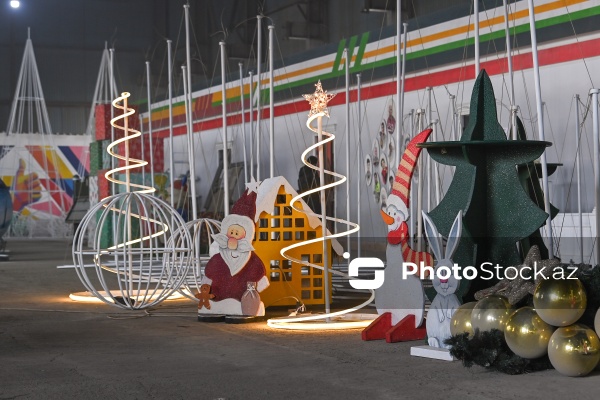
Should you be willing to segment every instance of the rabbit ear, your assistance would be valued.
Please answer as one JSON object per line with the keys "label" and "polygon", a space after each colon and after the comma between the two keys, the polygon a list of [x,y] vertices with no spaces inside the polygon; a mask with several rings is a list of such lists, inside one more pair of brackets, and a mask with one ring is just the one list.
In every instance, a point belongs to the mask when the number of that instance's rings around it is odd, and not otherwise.
{"label": "rabbit ear", "polygon": [[441,237],[435,225],[428,215],[423,211],[422,212],[423,218],[425,222],[425,232],[427,237],[429,241],[430,246],[434,254],[436,260],[439,260],[443,259],[442,244]]}
{"label": "rabbit ear", "polygon": [[445,259],[451,259],[458,246],[461,237],[462,229],[462,210],[459,210],[454,222],[449,233],[445,255]]}

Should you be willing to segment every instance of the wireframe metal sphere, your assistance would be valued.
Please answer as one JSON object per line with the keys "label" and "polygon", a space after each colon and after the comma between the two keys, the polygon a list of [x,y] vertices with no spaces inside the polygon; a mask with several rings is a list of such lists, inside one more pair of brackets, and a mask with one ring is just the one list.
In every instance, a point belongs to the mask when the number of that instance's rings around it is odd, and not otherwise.
{"label": "wireframe metal sphere", "polygon": [[[207,218],[200,218],[189,222],[185,226],[185,231],[188,232],[192,239],[190,262],[191,266],[184,282],[182,294],[194,301],[198,300],[194,295],[199,287],[200,282],[204,272],[204,268],[215,250],[211,251],[211,247],[214,242],[213,235],[221,232],[221,221]],[[176,242],[180,240],[178,231],[173,234],[173,240]]]}
{"label": "wireframe metal sphere", "polygon": [[[132,192],[114,195],[106,198],[90,209],[81,222],[75,234],[73,244],[73,258],[78,276],[88,291],[104,302],[125,309],[143,309],[155,306],[181,287],[185,280],[191,265],[191,249],[192,239],[181,216],[166,202],[148,194]],[[86,234],[90,225],[96,216],[97,222],[86,244]]]}

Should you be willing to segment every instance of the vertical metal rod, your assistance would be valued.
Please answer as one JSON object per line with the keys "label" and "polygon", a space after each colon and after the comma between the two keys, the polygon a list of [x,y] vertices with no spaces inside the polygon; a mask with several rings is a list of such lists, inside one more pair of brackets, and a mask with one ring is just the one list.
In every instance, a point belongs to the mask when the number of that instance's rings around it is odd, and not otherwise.
{"label": "vertical metal rod", "polygon": [[[110,113],[111,121],[114,117],[114,109],[112,106],[112,101],[116,96],[114,84],[114,50],[112,47],[109,51],[109,77],[110,93],[109,97],[111,106],[110,109]],[[111,142],[115,142],[115,132],[114,128],[111,123]],[[116,194],[116,184],[113,182],[111,182],[111,193],[112,195]],[[115,157],[110,157],[110,161],[111,169],[115,169]]]}
{"label": "vertical metal rod", "polygon": [[172,98],[172,41],[171,40],[167,40],[168,64],[168,92],[169,114],[169,135],[170,157],[169,167],[170,173],[169,180],[170,178],[170,203],[171,207],[175,208],[174,197],[174,181],[175,177],[174,164],[174,153],[173,130],[173,112],[172,107],[173,105]]}
{"label": "vertical metal rod", "polygon": [[[536,101],[538,120],[538,130],[539,140],[545,141],[544,125],[542,104],[542,100],[539,69],[539,65],[537,49],[537,43],[533,0],[528,0],[530,24],[530,28],[534,75],[536,95]],[[553,237],[548,186],[548,174],[547,169],[546,150],[541,154],[542,178],[543,187],[545,212],[549,215],[546,221],[548,240],[549,257],[554,258]]]}
{"label": "vertical metal rod", "polygon": [[[144,138],[143,123],[143,119],[141,114],[139,114],[139,122],[141,137],[140,135],[141,145],[141,154],[144,155],[145,153],[145,149]],[[141,173],[142,177],[142,181],[145,186],[146,183],[145,178],[145,168],[142,168]]]}
{"label": "vertical metal rod", "polygon": [[[357,74],[357,96],[358,118],[358,129],[357,133],[358,137],[357,144],[357,175],[357,224],[361,225],[361,193],[362,189],[361,184],[361,145],[361,132],[362,134],[361,119],[362,112],[361,107],[361,74]],[[357,233],[357,257],[361,257],[361,234],[359,230]]]}
{"label": "vertical metal rod", "polygon": [[510,35],[509,16],[508,9],[507,0],[503,0],[504,15],[505,23],[506,50],[507,55],[507,59],[509,78],[510,96],[511,106],[515,105],[515,99],[514,82],[513,73],[512,56],[510,39]]}
{"label": "vertical metal rod", "polygon": [[475,77],[476,79],[480,71],[480,46],[479,39],[480,41],[479,32],[479,0],[473,0],[474,6],[474,35],[475,45],[474,43],[475,51]]}
{"label": "vertical metal rod", "polygon": [[[187,67],[184,71],[184,80],[187,80],[187,105],[186,114],[188,117],[187,121],[188,139],[188,149],[190,172],[190,178],[188,182],[191,191],[192,213],[190,220],[193,220],[197,218],[196,176],[195,165],[195,158],[194,154],[195,148],[193,133],[192,91],[191,70],[190,30],[189,27],[189,4],[184,4],[185,16],[186,48],[186,63]],[[185,72],[187,72],[187,79],[185,73]]]}
{"label": "vertical metal rod", "polygon": [[[395,159],[398,164],[400,163],[399,155],[400,155],[401,134],[403,133],[402,114],[402,98],[401,100],[402,92],[402,74],[403,70],[402,65],[402,43],[401,38],[402,32],[401,15],[402,17],[401,8],[401,0],[396,0],[396,79],[396,128]],[[393,165],[389,165],[388,168],[392,171],[397,167]]]}
{"label": "vertical metal rod", "polygon": [[450,103],[452,110],[451,132],[451,136],[452,140],[458,140],[457,138],[456,123],[456,113],[455,100],[456,96],[451,94],[450,93],[449,100],[450,98]]}
{"label": "vertical metal rod", "polygon": [[[415,218],[416,216],[414,202],[415,194],[414,196],[415,191],[411,189],[410,194],[410,206],[409,210],[410,216],[409,232],[410,240],[411,245],[414,245],[415,232],[416,228],[415,223],[416,223]],[[415,109],[411,109],[409,115],[410,113],[410,126],[408,134],[410,138],[414,137]],[[400,164],[400,159],[397,163]],[[411,186],[412,188],[412,181]]]}
{"label": "vertical metal rod", "polygon": [[[153,139],[152,123],[151,106],[151,90],[150,83],[151,85],[150,74],[150,62],[146,60],[147,85],[147,90],[148,112],[148,135],[150,158],[150,176],[151,184],[150,186],[154,187],[155,183],[154,176],[154,162]],[[145,185],[145,179],[144,182]]]}
{"label": "vertical metal rod", "polygon": [[268,27],[269,57],[269,148],[270,170],[270,178],[274,178],[274,64],[273,59],[274,49],[273,45],[274,25],[269,25]]}
{"label": "vertical metal rod", "polygon": [[[346,157],[346,172],[347,176],[346,189],[346,220],[350,222],[350,192],[351,182],[350,159],[350,88],[349,59],[348,48],[344,48],[344,52],[343,56],[345,61],[345,121]],[[350,255],[351,249],[351,239],[349,234],[347,237],[347,246],[346,250]],[[357,177],[358,180],[361,177]]]}
{"label": "vertical metal rod", "polygon": [[405,99],[405,73],[406,69],[407,37],[408,23],[403,23],[404,31],[403,38],[402,61],[401,88],[400,105],[400,110],[398,115],[397,113],[397,118],[396,125],[399,126],[398,131],[397,144],[396,149],[396,162],[399,166],[401,159],[400,161],[401,153],[401,146],[400,129],[402,129],[402,136],[404,136],[403,125],[403,119]]}
{"label": "vertical metal rod", "polygon": [[[422,235],[423,229],[423,219],[422,215],[423,205],[423,195],[424,183],[423,181],[426,175],[424,169],[425,164],[421,155],[418,160],[418,180],[417,203],[417,247],[418,251],[423,251]],[[417,121],[418,127],[417,132],[423,131],[423,126],[424,110],[418,108],[417,113]]]}
{"label": "vertical metal rod", "polygon": [[223,152],[223,179],[224,195],[223,199],[224,205],[224,216],[229,216],[229,169],[227,141],[228,141],[227,132],[227,120],[226,97],[226,65],[225,42],[220,40],[219,44],[221,49],[221,75],[222,83],[221,87],[222,101],[222,130]]}
{"label": "vertical metal rod", "polygon": [[591,89],[590,93],[592,97],[593,125],[593,146],[594,176],[595,200],[595,241],[596,265],[600,265],[600,241],[598,240],[600,237],[600,162],[599,158],[600,146],[600,132],[599,121],[598,98],[598,94],[600,93],[600,89]]}
{"label": "vertical metal rod", "polygon": [[[441,191],[439,173],[439,166],[437,162],[430,161],[433,169],[433,179],[435,199],[435,205],[439,204],[441,197]],[[438,134],[438,127],[439,119],[434,119],[436,120],[431,121],[433,132],[433,141],[439,141]]]}
{"label": "vertical metal rod", "polygon": [[238,63],[239,68],[240,80],[240,91],[241,113],[241,123],[243,142],[243,155],[244,171],[245,183],[249,182],[248,175],[247,153],[246,148],[246,140],[247,142],[246,133],[245,113],[244,96],[244,86],[243,67],[243,63]]}
{"label": "vertical metal rod", "polygon": [[182,72],[184,96],[184,100],[186,111],[187,142],[188,152],[188,160],[190,176],[188,180],[188,186],[190,189],[190,194],[192,205],[192,216],[189,217],[189,220],[193,220],[196,218],[197,214],[195,198],[195,173],[193,172],[195,169],[195,160],[193,142],[192,117],[190,110],[188,91],[189,90],[186,75],[187,70],[186,66],[182,66]]}
{"label": "vertical metal rod", "polygon": [[[330,264],[328,254],[327,228],[326,209],[326,194],[324,189],[320,191],[321,215],[321,219],[322,234],[324,239],[323,242],[323,256],[324,280],[325,313],[330,313],[329,277]],[[325,147],[322,143],[319,147],[318,157],[319,163],[320,184],[325,186],[325,175],[324,171],[325,159]],[[322,130],[322,116],[318,116],[317,120],[318,124],[318,140],[320,143],[323,139]]]}
{"label": "vertical metal rod", "polygon": [[579,222],[580,256],[580,262],[583,263],[584,261],[583,246],[583,223],[582,210],[581,187],[581,166],[580,143],[580,136],[581,132],[580,127],[580,115],[579,104],[580,98],[578,94],[575,94],[575,120],[576,128],[575,126],[576,142],[576,161],[577,183],[578,212]]}
{"label": "vertical metal rod", "polygon": [[253,117],[254,109],[253,105],[254,95],[254,87],[253,72],[249,70],[249,120],[250,142],[250,177],[255,177],[254,170],[254,127],[253,121],[254,115]]}
{"label": "vertical metal rod", "polygon": [[261,116],[261,72],[262,50],[262,16],[258,14],[257,19],[257,91],[257,106],[256,129],[256,159],[257,165],[256,180],[260,182],[260,176],[261,154],[260,150],[261,134],[261,128],[260,124]]}
{"label": "vertical metal rod", "polygon": [[[432,167],[432,163],[431,159],[427,153],[425,169],[426,167],[426,173],[423,175],[426,176],[427,182],[427,195],[426,200],[427,212],[431,211],[432,199],[433,194],[432,185],[432,178],[433,174]],[[428,94],[427,117],[426,125],[432,124],[433,120],[432,114],[432,87],[425,87]],[[432,137],[433,141],[435,141],[435,137]]]}

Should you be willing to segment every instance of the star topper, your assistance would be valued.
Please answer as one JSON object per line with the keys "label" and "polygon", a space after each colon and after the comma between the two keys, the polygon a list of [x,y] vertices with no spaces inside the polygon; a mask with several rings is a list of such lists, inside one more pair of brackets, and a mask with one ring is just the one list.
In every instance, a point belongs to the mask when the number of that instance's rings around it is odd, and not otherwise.
{"label": "star topper", "polygon": [[258,189],[260,185],[261,182],[255,180],[254,176],[252,176],[250,182],[246,183],[246,189],[248,190],[248,194],[253,193],[251,192],[258,193]]}
{"label": "star topper", "polygon": [[327,107],[327,103],[337,94],[328,94],[327,91],[323,91],[320,79],[316,85],[316,91],[312,94],[304,94],[303,97],[311,104],[311,109],[308,115],[309,117],[322,112],[329,117],[329,113]]}

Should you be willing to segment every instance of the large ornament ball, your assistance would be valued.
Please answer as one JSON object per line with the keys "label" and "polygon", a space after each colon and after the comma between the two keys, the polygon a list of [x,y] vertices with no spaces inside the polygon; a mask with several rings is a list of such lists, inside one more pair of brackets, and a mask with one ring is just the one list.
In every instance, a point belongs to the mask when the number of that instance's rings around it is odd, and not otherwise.
{"label": "large ornament ball", "polygon": [[587,299],[585,290],[581,282],[577,279],[548,279],[540,282],[535,290],[533,299],[534,307],[541,318],[546,322],[554,326],[568,326],[578,321],[585,311],[587,303]]}
{"label": "large ornament ball", "polygon": [[506,298],[502,296],[492,295],[484,298],[478,301],[472,311],[471,318],[471,322],[473,330],[490,331],[493,329],[504,331],[505,325],[508,318],[512,313],[514,311]]}
{"label": "large ornament ball", "polygon": [[114,195],[103,199],[90,209],[83,218],[74,236],[73,243],[73,259],[77,274],[87,290],[103,302],[124,309],[139,310],[153,307],[181,289],[190,268],[191,237],[181,216],[170,205],[156,197],[144,193],[133,192]]}
{"label": "large ornament ball", "polygon": [[465,333],[469,333],[469,337],[472,337],[474,333],[473,328],[471,322],[471,317],[472,311],[476,304],[476,302],[470,302],[461,305],[454,313],[451,320],[450,330],[452,336],[459,334]]}
{"label": "large ornament ball", "polygon": [[546,354],[548,350],[548,344],[555,328],[543,321],[532,307],[523,307],[511,314],[506,323],[504,331],[506,342],[510,349],[517,355],[524,358],[531,359],[537,358]]}
{"label": "large ornament ball", "polygon": [[594,323],[595,330],[598,335],[600,335],[600,309],[596,312]]}
{"label": "large ornament ball", "polygon": [[551,337],[548,348],[549,359],[556,370],[564,375],[571,376],[584,376],[591,372],[596,366],[600,360],[600,340],[594,331],[586,326],[581,324],[575,324],[570,326],[558,328]]}

